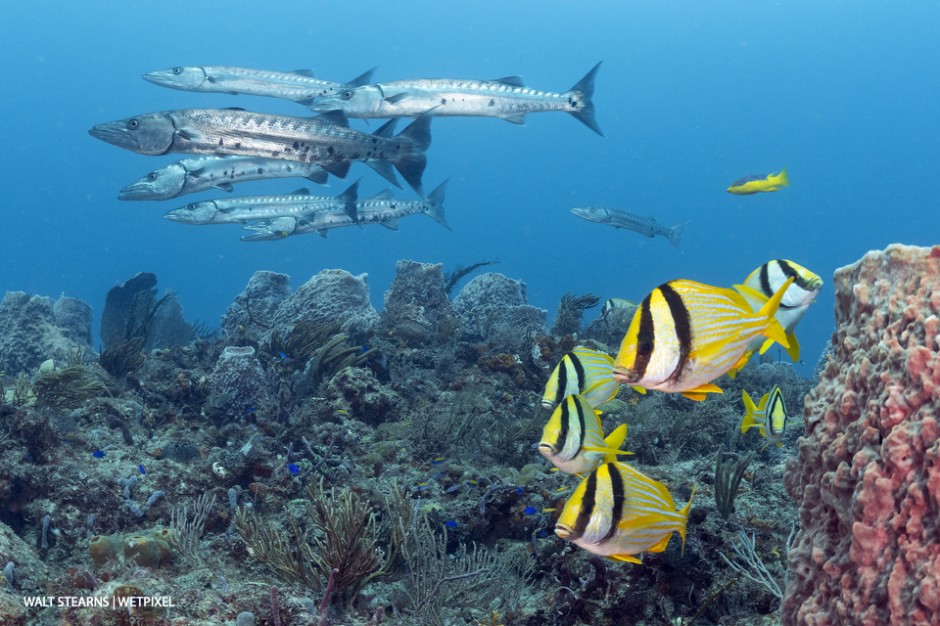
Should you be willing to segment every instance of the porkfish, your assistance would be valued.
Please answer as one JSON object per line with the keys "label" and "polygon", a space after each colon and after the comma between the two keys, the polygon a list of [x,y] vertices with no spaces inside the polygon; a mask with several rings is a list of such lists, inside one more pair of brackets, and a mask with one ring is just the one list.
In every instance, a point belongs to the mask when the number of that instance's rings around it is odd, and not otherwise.
{"label": "porkfish", "polygon": [[677,510],[674,500],[664,485],[624,463],[609,462],[601,465],[583,479],[567,501],[555,525],[555,534],[590,552],[616,560],[634,563],[642,563],[636,555],[646,552],[664,552],[674,532],[679,532],[684,547],[688,517],[691,506],[691,499],[681,510]]}
{"label": "porkfish", "polygon": [[742,390],[742,396],[746,411],[741,424],[741,432],[745,433],[752,428],[757,428],[766,441],[761,451],[772,443],[782,448],[782,440],[785,430],[787,418],[787,413],[780,387],[775,385],[771,392],[764,394],[756,406],[746,390]]}
{"label": "porkfish", "polygon": [[[794,329],[816,298],[824,283],[820,277],[803,266],[792,261],[784,259],[775,259],[763,264],[749,275],[738,289],[754,310],[758,311],[788,279],[792,278],[793,282],[786,291],[774,316],[780,323],[785,331],[788,343],[787,352],[794,362],[799,362],[800,345],[794,333]],[[746,352],[748,358],[760,349],[763,340],[758,336],[750,343]]]}
{"label": "porkfish", "polygon": [[615,461],[618,454],[633,454],[629,452],[619,450],[627,434],[627,424],[622,424],[612,431],[605,439],[601,422],[599,418],[600,412],[594,409],[582,395],[569,395],[556,407],[544,428],[538,448],[539,452],[561,471],[570,474],[584,474],[594,469],[604,460]]}
{"label": "porkfish", "polygon": [[789,186],[789,181],[786,169],[785,167],[778,173],[772,173],[765,175],[753,175],[744,177],[731,184],[725,191],[737,195],[750,195],[762,192],[773,192],[778,191],[784,187]]}
{"label": "porkfish", "polygon": [[644,299],[634,315],[614,363],[613,376],[618,382],[630,385],[639,391],[650,389],[681,394],[695,401],[704,400],[707,393],[720,393],[721,389],[710,382],[747,361],[746,349],[754,338],[765,337],[760,352],[764,352],[774,342],[789,347],[784,329],[774,317],[783,296],[794,280],[790,277],[758,311],[754,311],[743,296],[733,289],[722,288],[682,279],[671,281],[656,288]]}
{"label": "porkfish", "polygon": [[606,353],[583,346],[577,346],[560,360],[552,372],[546,384],[542,399],[543,407],[550,409],[556,406],[566,397],[573,394],[581,394],[591,406],[599,406],[614,398],[619,390],[619,383],[611,377],[614,363],[613,358]]}

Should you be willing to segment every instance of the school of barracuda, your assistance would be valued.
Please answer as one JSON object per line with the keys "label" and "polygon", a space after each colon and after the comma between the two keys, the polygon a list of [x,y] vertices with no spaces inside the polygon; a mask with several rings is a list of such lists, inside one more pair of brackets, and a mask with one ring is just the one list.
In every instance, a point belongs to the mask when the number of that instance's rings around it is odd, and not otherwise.
{"label": "school of barracuda", "polygon": [[[423,212],[448,229],[443,205],[446,180],[424,198],[422,184],[432,116],[488,116],[522,124],[527,113],[561,111],[570,114],[600,135],[591,98],[599,63],[568,91],[550,92],[527,88],[516,75],[494,80],[422,79],[370,83],[373,69],[345,84],[316,79],[310,71],[278,72],[219,66],[178,67],[144,74],[146,81],[181,90],[267,96],[292,100],[321,114],[314,118],[264,114],[235,109],[187,109],[150,113],[99,125],[88,131],[95,137],[141,154],[200,154],[159,168],[121,189],[121,200],[164,200],[214,188],[231,193],[234,183],[299,176],[322,185],[330,174],[344,179],[353,162],[363,162],[398,187],[395,169],[422,198],[413,202],[396,199],[388,189],[366,199],[358,199],[359,180],[336,196],[316,196],[305,188],[280,196],[244,196],[194,202],[164,214],[171,221],[196,225],[238,223],[251,232],[242,241],[265,241],[314,232],[324,236],[335,227],[377,224],[396,231],[400,218]],[[642,553],[664,552],[674,532],[684,541],[694,488],[688,502],[679,509],[665,485],[624,462],[627,424],[619,424],[605,435],[601,418],[603,405],[617,396],[623,384],[642,394],[651,389],[700,401],[723,390],[714,382],[725,374],[733,376],[755,355],[778,343],[796,362],[800,347],[793,330],[824,285],[819,276],[793,261],[775,258],[752,271],[741,284],[726,288],[678,278],[656,287],[639,304],[613,297],[604,304],[603,317],[615,308],[636,307],[616,356],[586,345],[577,346],[560,360],[546,384],[541,405],[552,412],[536,447],[558,470],[581,478],[556,520],[555,535],[588,551],[615,560],[639,563]],[[787,418],[780,387],[773,387],[756,404],[745,390],[741,431],[757,428],[768,444],[780,445]],[[653,219],[612,209],[574,208],[574,216],[653,237],[661,235],[677,248],[684,222],[666,228]],[[744,177],[727,189],[739,195],[776,191],[789,184],[785,169],[778,174]],[[370,135],[350,128],[347,118],[392,118]],[[398,117],[416,118],[400,134],[393,134]]]}

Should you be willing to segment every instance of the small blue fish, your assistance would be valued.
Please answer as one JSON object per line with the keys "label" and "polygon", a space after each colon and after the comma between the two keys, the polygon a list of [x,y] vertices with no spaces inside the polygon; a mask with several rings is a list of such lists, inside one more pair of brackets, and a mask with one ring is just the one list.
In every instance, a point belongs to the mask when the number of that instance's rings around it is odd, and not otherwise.
{"label": "small blue fish", "polygon": [[426,482],[421,482],[423,483],[418,483],[415,487],[415,489],[419,490],[423,490],[428,489],[430,485]]}
{"label": "small blue fish", "polygon": [[515,493],[520,495],[524,493],[524,488],[523,486],[519,486],[515,488]]}
{"label": "small blue fish", "polygon": [[537,534],[538,537],[540,538],[544,538],[549,534],[545,531],[547,530],[541,529]]}
{"label": "small blue fish", "polygon": [[103,450],[98,449],[93,452],[92,455],[95,458],[100,458],[98,459],[105,457],[105,452],[101,451]]}
{"label": "small blue fish", "polygon": [[538,509],[534,507],[530,506],[529,506],[524,509],[523,514],[526,515],[533,515],[537,513]]}
{"label": "small blue fish", "polygon": [[144,475],[146,474],[145,467],[142,465],[144,464],[139,464],[138,467],[139,470],[142,475]]}
{"label": "small blue fish", "polygon": [[291,363],[294,360],[285,353],[281,351],[277,351],[277,355],[273,360],[277,363],[286,365]]}
{"label": "small blue fish", "polygon": [[445,458],[441,456],[438,456],[431,460],[431,465],[438,465],[442,464],[445,460]]}
{"label": "small blue fish", "polygon": [[246,412],[249,414],[252,414],[256,412],[256,408],[250,405],[249,404],[246,408]]}
{"label": "small blue fish", "polygon": [[294,463],[290,463],[286,465],[286,466],[290,473],[295,476],[299,474],[300,470],[299,466]]}
{"label": "small blue fish", "polygon": [[458,526],[458,522],[455,520],[446,520],[444,523],[445,526],[449,528],[455,528]]}

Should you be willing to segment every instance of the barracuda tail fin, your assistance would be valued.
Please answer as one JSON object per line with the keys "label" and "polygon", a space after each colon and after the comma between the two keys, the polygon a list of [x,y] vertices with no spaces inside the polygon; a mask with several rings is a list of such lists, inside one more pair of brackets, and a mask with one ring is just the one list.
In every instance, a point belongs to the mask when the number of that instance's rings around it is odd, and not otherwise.
{"label": "barracuda tail fin", "polygon": [[430,217],[449,230],[452,230],[446,222],[443,203],[446,186],[449,180],[444,181],[433,190],[427,197],[430,206],[426,213]]}
{"label": "barracuda tail fin", "polygon": [[368,159],[363,162],[388,181],[400,189],[402,187],[395,175],[391,165],[388,161]]}
{"label": "barracuda tail fin", "polygon": [[599,135],[604,136],[595,119],[594,114],[594,107],[592,99],[594,90],[594,81],[598,70],[602,62],[599,62],[576,84],[568,92],[579,92],[581,96],[579,104],[579,110],[569,112],[576,118],[590,128]]}
{"label": "barracuda tail fin", "polygon": [[686,220],[667,229],[665,235],[669,242],[678,250],[680,250],[680,235],[686,224],[690,221]]}
{"label": "barracuda tail fin", "polygon": [[426,165],[426,158],[424,152],[429,146],[431,141],[430,128],[431,115],[424,113],[401,132],[397,137],[404,140],[407,145],[403,146],[397,158],[393,160],[393,164],[401,175],[418,194],[424,196],[421,182],[421,178]]}

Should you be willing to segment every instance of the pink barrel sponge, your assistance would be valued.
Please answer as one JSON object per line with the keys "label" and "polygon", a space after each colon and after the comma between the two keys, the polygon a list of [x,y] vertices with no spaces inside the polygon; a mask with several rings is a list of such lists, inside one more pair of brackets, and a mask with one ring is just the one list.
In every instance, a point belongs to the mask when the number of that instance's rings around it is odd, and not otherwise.
{"label": "pink barrel sponge", "polygon": [[790,495],[800,504],[800,529],[789,555],[790,575],[782,608],[783,625],[879,626],[940,624],[940,362],[940,246],[926,248],[892,245],[882,252],[870,252],[857,263],[837,270],[834,277],[836,323],[831,355],[818,385],[805,399],[806,435],[799,440],[797,457],[788,464],[785,480]]}

